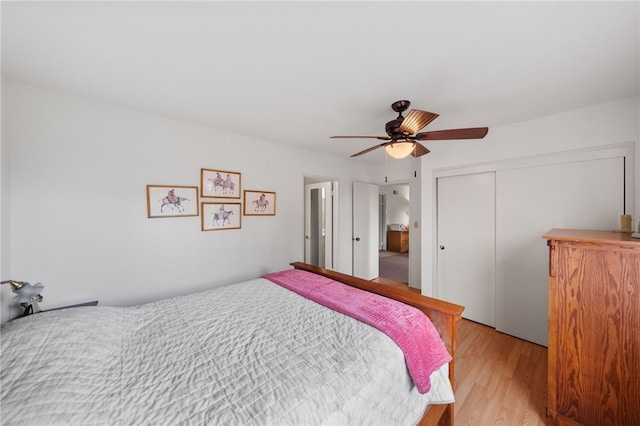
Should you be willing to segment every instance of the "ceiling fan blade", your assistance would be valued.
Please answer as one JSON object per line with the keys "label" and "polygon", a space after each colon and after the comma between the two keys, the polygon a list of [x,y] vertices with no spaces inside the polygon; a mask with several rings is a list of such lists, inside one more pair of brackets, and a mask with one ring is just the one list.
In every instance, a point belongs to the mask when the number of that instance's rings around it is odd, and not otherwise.
{"label": "ceiling fan blade", "polygon": [[480,127],[478,128],[468,128],[434,131],[419,133],[415,135],[415,140],[447,140],[470,139],[482,139],[488,132],[488,127]]}
{"label": "ceiling fan blade", "polygon": [[390,140],[391,139],[387,136],[332,136],[329,138],[336,138],[334,139],[341,138],[356,138],[360,139],[364,138],[369,139]]}
{"label": "ceiling fan blade", "polygon": [[435,119],[440,115],[431,112],[414,109],[412,109],[404,119],[399,129],[399,131],[407,135],[413,135]]}
{"label": "ceiling fan blade", "polygon": [[381,144],[375,145],[369,148],[359,152],[352,155],[350,156],[353,157],[354,157],[362,155],[379,148],[383,147],[389,143],[386,143],[386,142]]}
{"label": "ceiling fan blade", "polygon": [[419,157],[423,155],[427,154],[431,151],[419,143],[415,141],[415,146],[413,152],[412,150],[411,155],[414,157]]}

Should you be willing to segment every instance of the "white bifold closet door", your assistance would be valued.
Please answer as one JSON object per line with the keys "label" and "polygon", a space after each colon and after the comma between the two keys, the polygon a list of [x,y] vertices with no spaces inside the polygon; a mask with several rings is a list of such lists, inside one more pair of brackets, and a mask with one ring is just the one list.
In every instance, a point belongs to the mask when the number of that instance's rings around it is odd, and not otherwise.
{"label": "white bifold closet door", "polygon": [[438,245],[437,249],[438,279],[438,293],[436,297],[465,306],[462,317],[493,327],[495,326],[495,172],[487,172],[437,178],[437,201]]}
{"label": "white bifold closet door", "polygon": [[497,171],[496,179],[496,330],[536,343],[547,346],[548,290],[548,249],[541,236],[551,228],[614,229],[619,228],[619,216],[624,212],[624,157],[617,157]]}

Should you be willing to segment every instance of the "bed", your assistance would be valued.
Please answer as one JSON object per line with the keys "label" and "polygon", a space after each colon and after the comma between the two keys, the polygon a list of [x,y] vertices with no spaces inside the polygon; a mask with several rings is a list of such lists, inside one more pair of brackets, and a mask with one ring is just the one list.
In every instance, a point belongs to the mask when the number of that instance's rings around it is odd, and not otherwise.
{"label": "bed", "polygon": [[[290,269],[243,282],[132,307],[84,307],[46,312],[10,321],[1,328],[2,351],[0,381],[2,424],[39,425],[71,424],[116,425],[339,425],[343,424],[382,425],[452,425],[456,325],[463,307],[298,262]],[[415,330],[424,331],[425,338],[414,337]],[[424,312],[431,320],[423,324]]]}

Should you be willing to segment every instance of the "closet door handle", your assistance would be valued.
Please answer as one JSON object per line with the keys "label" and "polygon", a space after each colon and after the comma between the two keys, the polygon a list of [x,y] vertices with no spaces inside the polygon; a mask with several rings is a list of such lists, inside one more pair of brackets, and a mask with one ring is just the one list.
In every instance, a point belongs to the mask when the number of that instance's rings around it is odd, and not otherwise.
{"label": "closet door handle", "polygon": [[445,248],[445,246],[443,245],[441,245],[439,246],[440,250],[444,250]]}

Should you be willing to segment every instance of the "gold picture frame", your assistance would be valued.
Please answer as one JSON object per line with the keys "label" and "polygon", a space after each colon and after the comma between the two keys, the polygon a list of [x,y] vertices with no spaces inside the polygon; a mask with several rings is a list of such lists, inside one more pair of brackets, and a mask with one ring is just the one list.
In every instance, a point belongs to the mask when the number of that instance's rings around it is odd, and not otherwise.
{"label": "gold picture frame", "polygon": [[195,216],[199,216],[198,186],[164,185],[146,185],[147,205],[147,210],[148,218]]}
{"label": "gold picture frame", "polygon": [[276,213],[276,193],[270,191],[248,190],[244,190],[244,216],[274,216]]}
{"label": "gold picture frame", "polygon": [[200,188],[201,192],[201,197],[218,198],[240,198],[241,190],[241,173],[229,171],[213,169],[209,169],[201,168],[201,184]]}
{"label": "gold picture frame", "polygon": [[218,202],[202,202],[201,229],[205,231],[241,229],[241,203],[231,202],[232,203]]}

